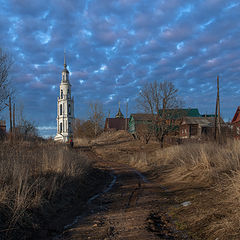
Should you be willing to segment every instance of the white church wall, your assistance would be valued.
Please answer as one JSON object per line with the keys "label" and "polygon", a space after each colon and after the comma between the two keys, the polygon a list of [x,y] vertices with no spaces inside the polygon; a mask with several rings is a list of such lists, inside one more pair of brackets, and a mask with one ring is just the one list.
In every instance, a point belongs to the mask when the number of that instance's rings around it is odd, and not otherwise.
{"label": "white church wall", "polygon": [[67,142],[72,135],[72,123],[74,116],[74,103],[73,96],[71,99],[71,85],[69,81],[68,70],[66,69],[67,65],[65,63],[65,57],[64,59],[64,69],[62,72],[62,80],[60,86],[59,92],[59,96],[57,100],[57,134],[54,139],[57,141],[60,141]]}

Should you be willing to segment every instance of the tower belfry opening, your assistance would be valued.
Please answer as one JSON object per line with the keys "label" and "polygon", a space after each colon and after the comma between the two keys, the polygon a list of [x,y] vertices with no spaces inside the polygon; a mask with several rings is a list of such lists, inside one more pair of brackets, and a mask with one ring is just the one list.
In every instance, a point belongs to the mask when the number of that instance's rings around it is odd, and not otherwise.
{"label": "tower belfry opening", "polygon": [[68,142],[71,137],[73,136],[73,132],[72,125],[74,118],[74,99],[71,95],[71,85],[69,79],[69,72],[67,68],[66,59],[66,55],[64,51],[64,68],[62,71],[62,77],[60,85],[60,89],[59,96],[57,100],[57,134],[54,139],[55,141]]}

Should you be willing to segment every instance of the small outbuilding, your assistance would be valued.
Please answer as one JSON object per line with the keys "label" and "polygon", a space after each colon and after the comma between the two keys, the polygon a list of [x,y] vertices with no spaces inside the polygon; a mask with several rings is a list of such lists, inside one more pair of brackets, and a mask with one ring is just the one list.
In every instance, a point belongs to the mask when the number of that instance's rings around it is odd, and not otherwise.
{"label": "small outbuilding", "polygon": [[[213,136],[214,132],[215,124],[215,117],[184,117],[181,122],[180,126],[179,133],[180,138],[192,138],[209,137]],[[221,117],[220,122],[223,126],[225,124]]]}

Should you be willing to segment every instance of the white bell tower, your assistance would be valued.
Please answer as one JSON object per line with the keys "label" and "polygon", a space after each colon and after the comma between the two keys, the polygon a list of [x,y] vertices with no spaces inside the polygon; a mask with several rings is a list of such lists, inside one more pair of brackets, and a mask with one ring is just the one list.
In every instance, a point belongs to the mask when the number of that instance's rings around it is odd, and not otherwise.
{"label": "white bell tower", "polygon": [[74,100],[72,96],[71,98],[71,85],[69,81],[69,70],[68,72],[67,67],[65,53],[64,51],[64,68],[62,71],[62,78],[60,86],[60,94],[57,100],[57,134],[54,139],[56,141],[60,141],[65,143],[69,141],[73,134],[72,126],[74,117]]}

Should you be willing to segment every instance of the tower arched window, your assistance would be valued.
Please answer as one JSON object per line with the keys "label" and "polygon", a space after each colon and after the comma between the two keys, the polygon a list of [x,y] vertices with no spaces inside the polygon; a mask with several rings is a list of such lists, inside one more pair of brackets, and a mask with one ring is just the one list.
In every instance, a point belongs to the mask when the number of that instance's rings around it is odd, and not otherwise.
{"label": "tower arched window", "polygon": [[60,115],[62,115],[62,104],[60,104]]}
{"label": "tower arched window", "polygon": [[61,88],[61,96],[60,96],[62,100],[63,98],[63,90]]}
{"label": "tower arched window", "polygon": [[72,105],[68,104],[68,114],[71,115],[71,106]]}
{"label": "tower arched window", "polygon": [[67,93],[67,98],[70,98],[70,92],[68,88]]}
{"label": "tower arched window", "polygon": [[62,131],[62,123],[60,123],[60,134]]}

